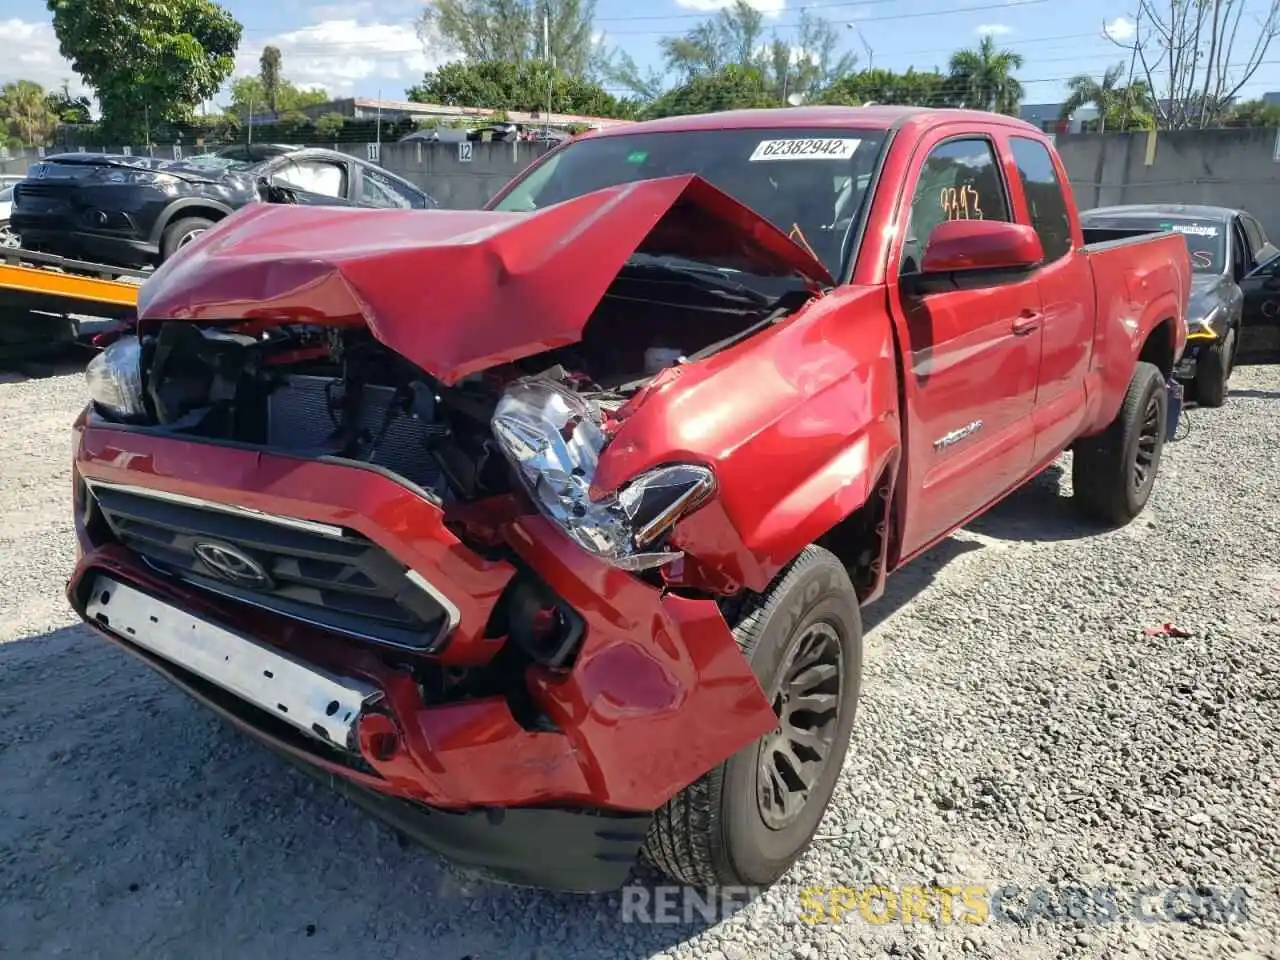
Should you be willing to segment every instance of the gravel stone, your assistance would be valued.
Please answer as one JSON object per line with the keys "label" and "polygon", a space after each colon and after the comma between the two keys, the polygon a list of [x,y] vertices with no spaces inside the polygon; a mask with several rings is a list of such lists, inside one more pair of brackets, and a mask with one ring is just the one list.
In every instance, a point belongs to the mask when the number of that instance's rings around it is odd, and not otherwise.
{"label": "gravel stone", "polygon": [[[783,881],[744,907],[742,896],[719,923],[622,924],[620,896],[578,897],[512,889],[473,880],[414,846],[223,725],[134,660],[77,626],[61,592],[74,559],[69,478],[69,425],[84,401],[82,374],[72,369],[39,379],[1,376],[0,602],[0,955],[147,958],[433,957],[442,960],[527,960],[532,957],[687,960],[851,956],[1010,958],[1098,957],[1179,960],[1226,956],[1280,959],[1280,610],[1280,367],[1241,367],[1226,408],[1189,411],[1190,436],[1168,448],[1148,511],[1123,531],[1098,532],[1071,510],[1069,457],[891,579],[885,598],[867,609],[865,687],[846,768],[815,846]],[[959,897],[954,922],[872,923],[854,906],[839,923],[803,921],[806,889],[873,884],[899,888],[940,883],[1008,890],[985,924],[965,923]],[[1226,923],[1209,893],[1246,889],[1248,922]],[[1124,909],[1113,923],[1092,899],[1073,892],[1114,885]],[[1161,889],[1144,901],[1150,922],[1136,921],[1129,905],[1143,887]],[[1190,636],[1147,636],[1143,630],[1166,622]]]}

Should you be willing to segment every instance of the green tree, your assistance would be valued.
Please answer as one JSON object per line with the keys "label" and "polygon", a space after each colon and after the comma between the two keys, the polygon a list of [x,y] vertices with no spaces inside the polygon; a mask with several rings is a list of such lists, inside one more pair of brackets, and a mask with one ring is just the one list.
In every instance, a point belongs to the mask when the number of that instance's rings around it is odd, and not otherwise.
{"label": "green tree", "polygon": [[998,49],[992,36],[988,34],[982,38],[977,48],[957,51],[950,59],[951,78],[957,89],[961,91],[962,103],[966,107],[1015,115],[1024,92],[1022,85],[1013,76],[1013,72],[1024,65],[1024,58],[1016,52]]}
{"label": "green tree", "polygon": [[342,114],[335,112],[329,112],[320,116],[315,122],[316,135],[325,140],[335,140],[340,137],[345,125],[345,119]]}
{"label": "green tree", "polygon": [[279,96],[281,80],[281,68],[282,56],[280,51],[277,47],[269,45],[264,48],[259,61],[260,67],[258,77],[260,81],[266,102],[274,115],[279,111]]}
{"label": "green tree", "polygon": [[782,104],[793,93],[809,99],[839,78],[850,74],[856,65],[856,56],[839,52],[840,36],[831,22],[803,8],[794,33],[785,37],[776,31],[768,35],[762,14],[744,0],[736,0],[682,35],[660,40],[664,70],[642,73],[632,58],[620,52],[612,55],[605,71],[610,80],[648,100],[657,100],[670,88],[671,94],[699,78],[732,76],[735,88],[741,89],[742,74],[720,75],[729,66],[745,68],[760,76],[776,105]]}
{"label": "green tree", "polygon": [[47,94],[39,84],[25,80],[17,80],[5,84],[0,90],[0,121],[7,130],[7,139],[15,139],[24,145],[40,146],[46,144],[51,136],[59,118],[50,103]]}
{"label": "green tree", "polygon": [[1125,69],[1122,63],[1107,69],[1100,80],[1086,74],[1077,75],[1068,82],[1069,95],[1062,105],[1059,118],[1068,119],[1083,106],[1093,106],[1098,114],[1097,133],[1108,130],[1151,129],[1154,119],[1154,102],[1146,82],[1139,80],[1127,86],[1119,85]]}
{"label": "green tree", "polygon": [[70,61],[77,74],[95,90],[103,115],[105,137],[134,143],[148,118],[153,122],[186,122],[197,105],[213,96],[233,69],[235,53],[243,28],[226,10],[211,0],[46,0],[62,55]]}
{"label": "green tree", "polygon": [[64,124],[87,125],[92,122],[90,100],[87,96],[71,97],[69,83],[64,79],[61,90],[47,94],[46,99],[50,108],[57,117],[58,122]]}
{"label": "green tree", "polygon": [[659,96],[643,112],[644,118],[706,113],[728,110],[779,106],[769,77],[758,67],[729,64],[712,73],[699,74],[683,84]]}
{"label": "green tree", "polygon": [[1226,117],[1227,124],[1231,126],[1256,127],[1280,127],[1280,106],[1260,99],[1238,102],[1231,107]]}
{"label": "green tree", "polygon": [[761,51],[766,46],[762,14],[744,0],[734,0],[733,5],[722,8],[714,17],[702,22],[682,36],[661,38],[660,45],[666,66],[684,84],[698,77],[717,73],[725,67],[732,65],[761,68],[767,58]]}
{"label": "green tree", "polygon": [[961,104],[963,89],[955,84],[951,77],[936,70],[925,72],[910,68],[903,73],[880,69],[849,74],[836,80],[819,93],[816,102],[828,104],[858,106],[868,103],[891,105],[910,105],[940,108],[957,106]]}
{"label": "green tree", "polygon": [[592,75],[599,51],[592,37],[596,0],[435,0],[427,5],[417,22],[418,35],[430,52],[441,52],[475,62],[504,61],[517,66],[536,60],[551,61],[569,77],[584,78]]}
{"label": "green tree", "polygon": [[231,85],[231,103],[228,109],[237,116],[247,116],[251,113],[261,113],[270,109],[278,115],[299,112],[308,107],[317,106],[329,102],[329,96],[322,90],[300,89],[283,77],[278,78],[275,99],[276,106],[271,108],[269,94],[260,76],[243,76],[235,79]]}
{"label": "green tree", "polygon": [[504,61],[456,62],[447,64],[425,75],[423,83],[407,90],[406,95],[410,101],[528,112],[545,112],[549,102],[552,113],[621,118],[632,118],[638,106],[632,101],[618,99],[598,85],[584,79],[572,77],[542,61],[534,60],[519,64]]}

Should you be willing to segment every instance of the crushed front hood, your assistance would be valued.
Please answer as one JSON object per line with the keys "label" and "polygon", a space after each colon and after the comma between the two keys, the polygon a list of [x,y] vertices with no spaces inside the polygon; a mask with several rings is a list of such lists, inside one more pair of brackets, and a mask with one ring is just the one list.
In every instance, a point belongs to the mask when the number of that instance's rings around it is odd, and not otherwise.
{"label": "crushed front hood", "polygon": [[606,188],[533,213],[353,209],[257,204],[240,210],[161,266],[139,291],[138,320],[185,319],[210,322],[242,320],[367,326],[377,339],[447,384],[492,366],[576,342],[605,291],[634,252],[682,256],[772,276],[798,276],[820,287],[835,282],[819,261],[758,214],[694,175],[684,175]]}

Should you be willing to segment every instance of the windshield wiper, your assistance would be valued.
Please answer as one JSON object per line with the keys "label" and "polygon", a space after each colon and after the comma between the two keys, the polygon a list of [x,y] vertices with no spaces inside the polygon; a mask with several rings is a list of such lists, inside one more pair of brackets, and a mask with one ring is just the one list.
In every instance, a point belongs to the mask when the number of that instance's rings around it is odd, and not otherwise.
{"label": "windshield wiper", "polygon": [[693,279],[719,293],[736,296],[754,305],[765,306],[772,304],[775,299],[766,294],[726,275],[724,269],[688,261],[674,261],[670,258],[638,253],[631,256],[624,269],[649,271]]}

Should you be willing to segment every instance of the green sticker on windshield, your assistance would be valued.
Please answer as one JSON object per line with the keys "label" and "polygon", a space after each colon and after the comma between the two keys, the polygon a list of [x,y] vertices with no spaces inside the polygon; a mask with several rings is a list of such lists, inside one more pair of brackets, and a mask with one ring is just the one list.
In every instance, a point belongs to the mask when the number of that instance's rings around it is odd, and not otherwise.
{"label": "green sticker on windshield", "polygon": [[633,151],[627,155],[626,162],[629,164],[637,165],[642,164],[647,160],[647,151]]}

